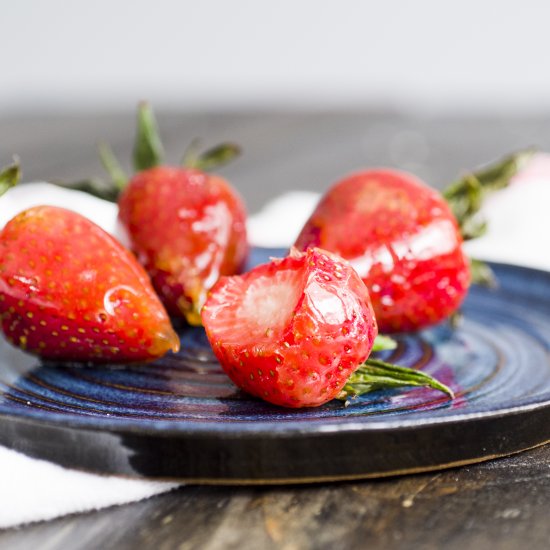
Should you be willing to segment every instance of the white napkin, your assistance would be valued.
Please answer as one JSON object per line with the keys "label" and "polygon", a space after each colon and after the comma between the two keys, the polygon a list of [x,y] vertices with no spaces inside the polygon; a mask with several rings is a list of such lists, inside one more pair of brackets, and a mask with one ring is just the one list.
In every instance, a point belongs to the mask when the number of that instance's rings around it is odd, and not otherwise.
{"label": "white napkin", "polygon": [[[45,461],[33,459],[0,446],[0,529],[35,521],[50,519],[70,513],[81,512],[140,500],[176,488],[176,483],[123,479],[113,476],[103,476],[65,469]],[[550,269],[550,163],[550,155],[537,155],[514,180],[509,188],[500,192],[489,199],[482,213],[489,222],[489,233],[482,238],[467,244],[468,254],[493,260]],[[62,206],[75,210],[88,217],[125,242],[125,236],[116,221],[116,206],[80,192],[64,190],[47,183],[33,183],[14,188],[0,199],[0,228],[15,214],[28,207],[43,204]],[[248,226],[250,239],[253,245],[272,247],[288,247],[294,240],[316,204],[320,194],[308,192],[292,192],[284,195],[267,204],[262,211],[250,218]]]}
{"label": "white napkin", "polygon": [[0,529],[41,520],[47,520],[68,514],[98,509],[114,505],[138,501],[178,487],[176,483],[135,480],[112,476],[102,476],[63,468],[55,464],[41,460],[34,459],[0,446]]}
{"label": "white napkin", "polygon": [[537,154],[516,176],[508,187],[488,197],[481,213],[488,223],[488,232],[481,238],[470,241],[465,245],[466,252],[473,257],[499,262],[521,265],[550,271],[550,154]]}

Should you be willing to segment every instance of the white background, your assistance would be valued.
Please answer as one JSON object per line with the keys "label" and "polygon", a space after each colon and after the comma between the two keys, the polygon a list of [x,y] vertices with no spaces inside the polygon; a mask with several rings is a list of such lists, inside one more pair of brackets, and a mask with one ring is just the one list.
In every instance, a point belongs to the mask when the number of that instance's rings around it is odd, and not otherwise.
{"label": "white background", "polygon": [[350,107],[380,105],[421,110],[539,111],[550,108],[550,2],[539,0],[415,0],[186,0],[182,1],[104,0],[81,2],[70,0],[0,0],[0,113],[72,109],[105,109],[132,108],[137,100],[147,97],[157,106],[193,109],[289,107],[294,108]]}

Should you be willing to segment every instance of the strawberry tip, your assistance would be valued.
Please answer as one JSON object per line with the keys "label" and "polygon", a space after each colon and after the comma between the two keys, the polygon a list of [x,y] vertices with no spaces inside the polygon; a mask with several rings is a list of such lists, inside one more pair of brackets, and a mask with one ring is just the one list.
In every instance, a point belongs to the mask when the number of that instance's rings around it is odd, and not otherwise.
{"label": "strawberry tip", "polygon": [[164,355],[167,351],[171,351],[176,354],[180,349],[180,340],[178,335],[172,328],[171,326],[167,326],[162,330],[160,330],[154,335],[153,342],[149,349],[149,353],[153,356],[158,357]]}

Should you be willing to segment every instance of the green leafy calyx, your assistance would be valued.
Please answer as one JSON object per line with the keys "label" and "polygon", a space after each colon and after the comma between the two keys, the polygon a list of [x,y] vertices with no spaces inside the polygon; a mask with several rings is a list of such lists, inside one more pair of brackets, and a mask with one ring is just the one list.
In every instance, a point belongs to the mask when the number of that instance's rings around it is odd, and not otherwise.
{"label": "green leafy calyx", "polygon": [[429,387],[440,391],[448,395],[451,399],[455,396],[451,389],[431,376],[423,372],[413,369],[399,366],[376,359],[369,358],[351,375],[338,398],[347,401],[352,398],[378,390],[403,387]]}
{"label": "green leafy calyx", "polygon": [[[145,170],[161,165],[164,161],[164,151],[153,110],[147,102],[143,102],[138,105],[137,118],[137,128],[133,151],[133,166],[136,173]],[[106,143],[101,143],[98,148],[101,161],[110,178],[107,182],[95,178],[68,184],[56,182],[56,184],[67,188],[80,190],[115,203],[129,180],[116,157],[111,147]],[[194,140],[185,153],[182,164],[186,167],[193,168],[203,171],[210,171],[229,163],[241,153],[240,148],[232,143],[224,143],[200,153],[198,140]]]}
{"label": "green leafy calyx", "polygon": [[147,102],[143,102],[138,105],[137,124],[137,130],[133,152],[133,164],[136,172],[148,169],[159,165],[163,162],[164,154],[163,146],[161,142],[155,117],[151,107]]}
{"label": "green leafy calyx", "polygon": [[14,186],[19,182],[21,175],[21,171],[19,162],[17,158],[15,158],[12,164],[0,170],[0,196],[4,194],[8,190]]}
{"label": "green leafy calyx", "polygon": [[463,238],[467,240],[481,236],[486,230],[486,224],[476,216],[479,212],[486,197],[493,192],[506,188],[511,180],[533,155],[535,150],[527,150],[512,154],[497,162],[479,170],[468,174],[449,185],[442,193],[458,222]]}
{"label": "green leafy calyx", "polygon": [[233,143],[223,143],[199,154],[199,144],[198,140],[194,140],[185,153],[182,162],[183,166],[196,169],[207,172],[218,168],[231,162],[242,153],[239,146]]}
{"label": "green leafy calyx", "polygon": [[[468,174],[449,185],[443,192],[443,196],[457,220],[461,234],[464,240],[470,240],[483,236],[487,230],[487,222],[479,216],[479,212],[487,196],[497,191],[508,187],[512,179],[525,164],[534,154],[535,150],[524,150],[510,155],[497,162],[486,167]],[[490,267],[485,263],[479,260],[472,260],[471,266],[472,270],[472,282],[478,284],[491,287],[496,285],[496,279]]]}

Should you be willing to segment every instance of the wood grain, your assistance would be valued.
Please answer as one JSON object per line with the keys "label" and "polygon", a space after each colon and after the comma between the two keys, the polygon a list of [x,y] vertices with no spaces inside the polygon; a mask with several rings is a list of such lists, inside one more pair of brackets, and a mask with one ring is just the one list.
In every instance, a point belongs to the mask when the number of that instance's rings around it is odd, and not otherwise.
{"label": "wood grain", "polygon": [[139,548],[174,549],[300,549],[369,548],[376,549],[441,548],[461,550],[465,548],[532,549],[547,548],[550,532],[547,516],[550,490],[550,447],[544,447],[518,456],[476,466],[426,475],[420,475],[377,481],[269,489],[188,487],[142,502],[0,533],[0,547],[21,550],[117,548],[122,550]]}

